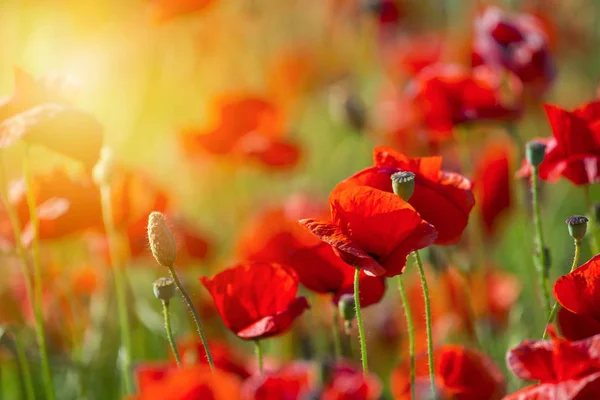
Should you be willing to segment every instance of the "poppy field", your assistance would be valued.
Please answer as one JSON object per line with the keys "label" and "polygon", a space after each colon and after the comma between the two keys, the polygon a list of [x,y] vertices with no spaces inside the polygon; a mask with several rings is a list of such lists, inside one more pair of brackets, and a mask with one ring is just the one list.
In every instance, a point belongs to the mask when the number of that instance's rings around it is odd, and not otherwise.
{"label": "poppy field", "polygon": [[0,6],[0,400],[276,400],[544,400],[600,400],[600,54],[600,3],[587,0],[420,0],[2,0]]}

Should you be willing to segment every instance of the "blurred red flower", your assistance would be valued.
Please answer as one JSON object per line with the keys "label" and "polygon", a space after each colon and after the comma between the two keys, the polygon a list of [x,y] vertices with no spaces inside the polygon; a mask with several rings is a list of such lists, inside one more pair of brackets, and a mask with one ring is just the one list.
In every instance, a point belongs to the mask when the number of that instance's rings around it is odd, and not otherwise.
{"label": "blurred red flower", "polygon": [[232,94],[216,99],[214,104],[216,119],[213,127],[205,131],[198,129],[190,129],[182,133],[180,140],[186,154],[191,157],[196,158],[200,154],[207,153],[218,156],[228,156],[243,160],[255,160],[269,167],[287,168],[292,167],[296,164],[299,158],[300,152],[297,146],[285,138],[285,134],[281,112],[276,106],[267,99],[258,96],[247,94]]}
{"label": "blurred red flower", "polygon": [[[354,269],[336,256],[331,247],[317,238],[297,223],[298,219],[307,217],[314,214],[321,216],[326,214],[324,208],[307,200],[298,203],[297,198],[291,198],[283,207],[271,208],[257,215],[255,219],[244,229],[238,241],[238,254],[241,259],[262,262],[277,262],[288,266],[295,270],[301,283],[308,289],[318,293],[332,294],[334,302],[337,302],[342,294],[353,292]],[[366,276],[365,272],[361,272],[360,283],[360,295],[361,305],[365,307],[379,302],[385,293],[385,282],[383,278]]]}
{"label": "blurred red flower", "polygon": [[371,374],[364,376],[362,371],[343,361],[338,363],[326,364],[319,367],[324,371],[325,381],[319,384],[317,380],[317,365],[304,362],[293,362],[284,366],[276,372],[263,376],[252,377],[245,382],[242,388],[242,400],[265,400],[290,399],[317,398],[323,400],[374,400],[379,398],[382,390],[381,384],[378,378]]}
{"label": "blurred red flower", "polygon": [[[40,240],[50,240],[60,238],[87,230],[103,231],[103,225],[99,191],[92,181],[91,176],[84,174],[78,177],[71,177],[63,169],[58,169],[49,174],[33,176],[32,189],[36,200],[39,228],[38,232]],[[29,223],[29,210],[27,205],[25,181],[21,180],[12,183],[10,190],[10,201],[16,209],[23,229],[23,235],[22,239],[25,245],[29,245],[32,238],[32,232]]]}
{"label": "blurred red flower", "polygon": [[212,278],[201,277],[201,282],[210,293],[217,309],[226,326],[241,339],[256,340],[281,334],[290,328],[295,319],[301,315],[309,306],[304,297],[296,297],[298,286],[298,279],[293,270],[275,263],[253,263],[249,262],[240,264],[219,273]]}
{"label": "blurred red flower", "polygon": [[153,21],[159,23],[163,23],[179,17],[205,10],[216,2],[213,0],[152,0],[150,6],[150,14]]}
{"label": "blurred red flower", "polygon": [[600,323],[600,253],[573,271],[557,279],[553,289],[554,295],[560,305],[575,314],[592,318]]}
{"label": "blurred red flower", "polygon": [[526,340],[507,353],[507,362],[508,366],[516,376],[524,380],[539,381],[536,385],[529,386],[505,397],[506,400],[532,400],[537,399],[560,400],[581,400],[594,399],[600,397],[600,336],[595,336],[584,340],[571,342],[558,337],[551,325],[549,331],[552,340]]}
{"label": "blurred red flower", "polygon": [[474,189],[479,206],[485,235],[492,238],[497,231],[502,217],[510,210],[512,202],[511,183],[510,168],[513,151],[513,145],[507,141],[494,141],[481,150],[481,157],[476,167],[474,182]]}
{"label": "blurred red flower", "polygon": [[65,85],[60,81],[53,82],[49,81],[36,80],[26,72],[17,68],[15,72],[15,93],[0,103],[0,148],[6,148],[21,140],[33,145],[39,145],[80,162],[90,170],[98,160],[103,140],[103,128],[99,122],[89,114],[74,108],[65,101],[60,87]]}
{"label": "blurred red flower", "polygon": [[[538,168],[541,180],[556,181],[562,176],[576,185],[595,183],[599,180],[600,152],[600,101],[594,101],[577,107],[574,111],[568,111],[554,105],[545,104],[544,108],[554,136],[537,140],[547,144],[545,158]],[[517,173],[517,177],[528,177],[532,174],[530,166],[525,161],[523,166]]]}
{"label": "blurred red flower", "polygon": [[483,65],[470,70],[459,65],[451,64],[435,64],[425,68],[413,79],[409,89],[409,94],[417,109],[422,123],[430,132],[432,140],[440,141],[451,137],[453,129],[456,125],[471,121],[494,120],[510,120],[518,118],[523,111],[522,98],[522,88],[519,80],[509,72],[499,70]]}
{"label": "blurred red flower", "polygon": [[460,174],[441,170],[442,157],[410,158],[399,152],[387,147],[379,146],[373,150],[374,166],[363,170],[338,184],[331,193],[336,193],[353,187],[366,186],[393,194],[391,175],[399,171],[409,171],[415,173],[415,188],[414,193],[408,201],[421,216],[425,220],[434,226],[438,234],[434,243],[440,245],[454,244],[458,242],[468,222],[469,214],[475,203],[470,181]]}
{"label": "blurred red flower", "polygon": [[219,370],[212,372],[208,365],[202,365],[184,366],[180,368],[170,364],[146,364],[137,368],[136,373],[138,385],[138,394],[131,397],[132,400],[162,400],[166,398],[173,400],[198,400],[203,399],[220,400],[240,399],[240,381],[238,377]]}
{"label": "blurred red flower", "polygon": [[[469,400],[500,400],[505,393],[506,387],[505,378],[493,362],[485,355],[476,351],[457,345],[445,345],[435,350],[435,374],[438,393],[442,399]],[[408,360],[394,369],[391,379],[392,394],[396,400],[410,400],[410,363]],[[427,358],[423,354],[416,359],[416,391],[418,398],[429,398],[431,389],[430,388]]]}
{"label": "blurred red flower", "polygon": [[520,14],[509,16],[496,7],[488,7],[475,21],[475,33],[473,45],[472,64],[475,68],[480,65],[501,66],[506,68],[518,76],[525,86],[530,88],[539,95],[549,87],[555,76],[555,69],[548,43],[548,39],[541,21],[531,14]]}
{"label": "blurred red flower", "polygon": [[445,43],[442,36],[437,34],[424,34],[419,36],[403,37],[399,38],[389,45],[383,48],[383,62],[393,75],[396,71],[412,76],[417,74],[427,66],[440,62],[445,47]]}
{"label": "blurred red flower", "polygon": [[367,275],[392,277],[403,273],[408,255],[413,251],[423,248],[434,242],[437,236],[435,228],[424,220],[412,206],[392,193],[367,186],[357,186],[333,191],[330,196],[331,222],[315,219],[305,219],[298,221],[323,241],[332,246],[336,254],[349,265],[363,269]]}
{"label": "blurred red flower", "polygon": [[[225,341],[219,340],[210,340],[209,345],[210,351],[216,368],[223,371],[233,374],[243,379],[249,378],[250,373],[243,358],[232,349]],[[178,341],[177,346],[182,359],[184,363],[203,364],[208,366],[208,362],[203,344],[196,337]]]}

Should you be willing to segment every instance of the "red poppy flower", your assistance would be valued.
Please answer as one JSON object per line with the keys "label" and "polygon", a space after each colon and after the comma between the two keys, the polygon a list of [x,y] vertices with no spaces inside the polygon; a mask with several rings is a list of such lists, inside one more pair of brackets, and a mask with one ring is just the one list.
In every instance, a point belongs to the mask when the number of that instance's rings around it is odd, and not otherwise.
{"label": "red poppy flower", "polygon": [[537,399],[560,400],[582,400],[598,398],[600,394],[600,336],[595,336],[584,340],[571,342],[556,336],[554,329],[550,325],[549,330],[552,339],[547,341],[535,340],[527,340],[507,353],[507,364],[514,374],[521,379],[539,381],[539,383],[525,388],[506,397],[505,400],[532,400]]}
{"label": "red poppy flower", "polygon": [[136,373],[138,384],[138,394],[132,397],[132,400],[161,400],[167,398],[174,400],[198,400],[202,399],[217,400],[227,400],[240,398],[240,380],[235,376],[219,370],[212,372],[208,365],[185,366],[178,368],[172,365],[151,364],[138,367]]}
{"label": "red poppy flower", "polygon": [[292,167],[297,163],[299,156],[299,151],[295,144],[285,139],[282,117],[279,109],[268,100],[258,96],[241,94],[226,96],[216,101],[216,121],[214,127],[205,132],[197,129],[192,129],[184,132],[181,141],[184,150],[189,156],[197,157],[199,153],[207,153],[219,156],[227,155],[244,160],[256,160],[267,166],[274,167]]}
{"label": "red poppy flower", "polygon": [[349,265],[364,269],[366,275],[391,277],[403,273],[407,257],[411,252],[425,247],[435,240],[437,233],[433,226],[426,222],[411,205],[392,193],[365,186],[358,186],[342,190],[335,190],[330,194],[331,222],[314,219],[306,219],[298,221],[323,241],[332,246],[336,254]]}
{"label": "red poppy flower", "polygon": [[460,124],[471,121],[494,120],[511,120],[519,117],[523,108],[521,100],[522,88],[517,78],[505,71],[496,70],[484,65],[470,70],[458,65],[448,64],[435,64],[425,68],[414,78],[410,87],[410,94],[420,114],[423,125],[430,130],[432,137],[441,140],[451,137],[454,126]]}
{"label": "red poppy flower", "polygon": [[555,71],[546,33],[542,24],[533,14],[520,14],[509,17],[497,7],[489,7],[475,21],[475,33],[473,47],[472,65],[475,67],[484,64],[492,66],[502,66],[515,73],[526,86],[532,86],[535,92],[541,93],[547,89],[554,79]]}
{"label": "red poppy flower", "polygon": [[[438,393],[442,399],[471,400],[499,400],[505,394],[506,384],[502,374],[490,359],[482,353],[457,345],[445,345],[435,350],[434,358],[435,362],[434,369]],[[408,360],[393,371],[391,381],[392,394],[396,400],[410,400],[410,363]],[[417,398],[428,398],[430,394],[430,388],[427,358],[423,354],[416,359],[416,384]]]}
{"label": "red poppy flower", "polygon": [[595,335],[600,334],[600,322],[594,318],[589,316],[576,314],[562,307],[560,307],[557,313],[557,323],[560,328],[561,333],[567,340],[579,340],[588,338]]}
{"label": "red poppy flower", "polygon": [[378,378],[372,374],[365,375],[361,370],[345,362],[338,362],[330,367],[330,377],[322,386],[320,399],[325,400],[374,400],[379,399],[382,391],[382,385]]}
{"label": "red poppy flower", "polygon": [[[56,170],[50,174],[33,177],[33,189],[35,195],[39,222],[39,240],[48,240],[60,238],[87,230],[103,231],[103,226],[99,191],[92,181],[91,176],[85,175],[75,178],[71,178],[62,170]],[[16,208],[21,224],[24,228],[22,239],[27,246],[30,242],[32,233],[29,224],[29,212],[27,204],[24,180],[12,183],[11,192],[11,201]]]}
{"label": "red poppy flower", "polygon": [[[243,379],[249,378],[250,374],[245,362],[225,341],[217,340],[209,340],[209,347],[215,367],[220,370],[233,374]],[[182,359],[186,363],[190,363],[208,364],[208,362],[203,344],[195,338],[178,341],[177,346]]]}
{"label": "red poppy flower", "polygon": [[393,43],[383,49],[384,52],[383,57],[385,63],[392,73],[399,71],[412,76],[417,74],[427,66],[440,62],[445,47],[445,43],[441,35],[433,34],[426,34],[424,35],[400,38]]}
{"label": "red poppy flower", "polygon": [[314,371],[312,370],[311,365],[305,362],[293,362],[283,367],[276,372],[260,376],[251,377],[245,381],[242,387],[242,400],[267,400],[290,399],[299,399],[309,392],[315,381]]}
{"label": "red poppy flower", "polygon": [[151,16],[153,20],[158,23],[163,23],[182,16],[203,11],[213,4],[215,0],[153,0],[151,3]]}
{"label": "red poppy flower", "polygon": [[434,226],[438,233],[435,244],[444,245],[457,243],[468,222],[469,214],[475,203],[469,180],[459,174],[441,170],[442,157],[436,157],[416,158],[412,159],[390,148],[381,146],[374,149],[373,154],[375,166],[361,171],[337,185],[333,193],[353,187],[364,186],[372,187],[385,192],[393,193],[391,175],[401,170],[415,173],[415,188],[414,193],[408,201],[423,218]]}
{"label": "red poppy flower", "polygon": [[492,237],[497,232],[501,217],[505,215],[510,208],[512,203],[510,167],[512,154],[512,145],[507,142],[493,142],[482,150],[481,158],[476,168],[475,179],[475,192],[480,209],[484,232],[488,237]]}
{"label": "red poppy flower", "polygon": [[555,282],[553,290],[554,295],[559,303],[565,308],[573,313],[584,316],[590,317],[600,322],[600,255],[597,255],[587,262],[573,271],[561,277]]}
{"label": "red poppy flower", "polygon": [[[298,224],[298,219],[312,215],[324,215],[323,208],[309,202],[300,203],[293,198],[281,208],[273,208],[259,214],[243,231],[238,242],[238,253],[240,258],[245,260],[263,262],[277,262],[288,266],[295,270],[301,283],[308,289],[318,293],[332,294],[334,302],[337,302],[342,294],[353,292],[354,269],[336,256],[331,247],[321,241]],[[383,278],[377,277],[371,277],[362,272],[360,279],[360,295],[361,305],[365,307],[379,302],[385,293],[385,282]]]}
{"label": "red poppy flower", "polygon": [[[553,134],[551,138],[537,139],[547,145],[544,161],[539,165],[539,175],[542,180],[555,181],[562,176],[576,185],[588,184],[599,181],[600,151],[600,101],[594,101],[583,105],[572,111],[568,111],[547,103],[544,107]],[[529,177],[531,173],[530,166],[526,162],[517,174],[518,177]]]}
{"label": "red poppy flower", "polygon": [[295,319],[301,315],[309,306],[304,297],[296,298],[298,287],[298,279],[295,273],[288,268],[274,263],[243,263],[222,272],[211,278],[202,277],[201,281],[213,298],[216,308],[227,327],[240,338],[257,340],[281,334],[290,328]]}

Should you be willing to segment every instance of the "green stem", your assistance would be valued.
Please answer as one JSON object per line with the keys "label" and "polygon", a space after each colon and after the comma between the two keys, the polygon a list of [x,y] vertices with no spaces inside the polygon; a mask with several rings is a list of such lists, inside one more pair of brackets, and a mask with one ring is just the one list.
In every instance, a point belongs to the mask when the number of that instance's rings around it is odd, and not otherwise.
{"label": "green stem", "polygon": [[437,392],[435,380],[433,345],[432,322],[430,299],[428,286],[422,262],[418,251],[414,251],[414,253],[421,281],[423,291],[425,306],[426,329],[427,335],[427,346],[429,370],[430,380],[432,392],[435,398]]}
{"label": "green stem", "polygon": [[407,295],[403,284],[402,275],[397,276],[398,283],[398,287],[403,304],[406,319],[409,343],[410,371],[410,381],[411,399],[416,399],[415,386],[416,371],[415,360],[415,332],[412,315],[409,304]]}
{"label": "green stem", "polygon": [[[578,267],[581,249],[581,240],[574,239],[574,243],[575,247],[574,253],[574,257],[570,271],[571,273]],[[558,308],[558,302],[555,302],[549,315],[548,319],[543,335],[542,339],[546,339],[548,333],[547,328],[553,321],[557,312]]]}
{"label": "green stem", "polygon": [[546,258],[545,245],[541,222],[539,198],[539,184],[538,167],[532,165],[532,179],[531,183],[532,197],[532,202],[534,221],[536,236],[535,241],[536,247],[534,261],[540,277],[540,282],[543,296],[544,306],[547,316],[551,311],[551,301],[549,279],[549,264]]}
{"label": "green stem", "polygon": [[255,347],[255,351],[260,375],[263,375],[264,371],[263,366],[263,357],[262,348],[260,340],[256,340],[254,341]]}
{"label": "green stem", "polygon": [[333,314],[333,335],[334,349],[335,359],[338,360],[342,358],[342,348],[340,332],[340,325],[339,314],[338,310],[334,307]]}
{"label": "green stem", "polygon": [[360,269],[356,268],[354,279],[354,295],[356,316],[359,333],[359,337],[361,352],[361,357],[363,373],[366,375],[368,372],[368,357],[363,323],[360,304],[359,288],[360,274]]}
{"label": "green stem", "polygon": [[588,209],[589,219],[588,225],[590,234],[591,237],[589,241],[591,250],[594,255],[600,253],[600,244],[599,231],[591,198],[590,190],[590,186],[591,185],[587,184],[583,186],[587,208]]}
{"label": "green stem", "polygon": [[176,360],[177,366],[181,366],[182,362],[175,342],[171,327],[170,316],[168,306],[170,304],[166,301],[162,301],[162,308],[164,320],[165,328],[167,334],[167,338]]}
{"label": "green stem", "polygon": [[17,355],[18,360],[23,378],[26,395],[27,400],[35,400],[35,394],[33,382],[28,360],[20,337],[17,333],[14,337],[16,347]]}
{"label": "green stem", "polygon": [[100,187],[102,212],[103,220],[106,233],[111,264],[112,266],[115,291],[120,329],[120,338],[122,349],[120,360],[121,360],[121,372],[126,394],[131,394],[133,391],[133,383],[131,373],[131,330],[128,316],[126,286],[126,279],[124,267],[117,253],[114,241],[117,237],[117,232],[114,225],[111,194],[111,187],[107,184],[102,184]]}
{"label": "green stem", "polygon": [[[39,240],[39,223],[37,214],[35,194],[33,191],[33,179],[29,163],[29,152],[27,149],[23,162],[23,171],[25,176],[26,188],[26,194],[32,237],[33,273],[33,293],[35,317],[36,322],[35,327],[36,338],[39,346],[42,375],[47,400],[55,400],[55,391],[49,361],[46,344],[46,337],[44,324],[43,307],[43,280],[41,266]],[[20,242],[20,237],[15,239]]]}
{"label": "green stem", "polygon": [[183,286],[176,273],[173,266],[169,266],[169,271],[180,293],[194,320],[197,330],[202,342],[206,355],[207,359],[212,371],[215,369],[212,357],[205,334],[198,314],[196,309],[193,304],[192,300]]}

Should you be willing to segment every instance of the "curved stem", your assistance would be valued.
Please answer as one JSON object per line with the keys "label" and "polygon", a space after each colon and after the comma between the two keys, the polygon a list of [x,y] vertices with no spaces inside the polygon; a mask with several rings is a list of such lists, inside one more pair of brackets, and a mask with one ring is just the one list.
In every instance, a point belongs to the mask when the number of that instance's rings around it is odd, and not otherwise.
{"label": "curved stem", "polygon": [[[574,257],[570,271],[571,273],[578,267],[581,249],[581,240],[574,239],[574,244],[575,248],[574,253]],[[553,321],[557,312],[558,308],[558,302],[555,303],[549,315],[547,323],[543,334],[542,339],[546,339],[548,333],[547,328]]]}
{"label": "curved stem", "polygon": [[255,345],[255,351],[257,359],[258,366],[260,375],[263,375],[264,370],[263,367],[263,359],[262,348],[260,340],[256,340],[254,341]]}
{"label": "curved stem", "polygon": [[333,335],[334,349],[335,359],[338,360],[342,358],[342,348],[340,332],[340,325],[339,314],[338,310],[334,307],[333,314],[333,322],[332,320],[333,328]]}
{"label": "curved stem", "polygon": [[549,279],[549,271],[548,260],[546,258],[545,245],[541,221],[539,199],[539,184],[538,167],[532,166],[531,191],[532,189],[532,203],[534,222],[536,235],[535,240],[536,247],[534,261],[540,277],[540,282],[546,314],[550,314],[551,301]]}
{"label": "curved stem", "polygon": [[171,327],[170,316],[168,307],[169,303],[165,301],[162,301],[162,308],[164,320],[165,328],[170,346],[175,357],[177,365],[181,366],[182,362],[175,342]]}
{"label": "curved stem", "polygon": [[212,371],[215,369],[212,357],[205,334],[198,314],[196,309],[193,304],[192,300],[183,286],[176,273],[173,266],[169,266],[169,271],[182,297],[184,302],[192,315],[195,324],[203,345],[206,355],[207,359]]}
{"label": "curved stem", "polygon": [[366,341],[361,311],[359,293],[360,269],[356,268],[355,272],[354,281],[354,295],[356,316],[359,334],[359,338],[361,351],[361,357],[363,373],[366,374],[368,373],[368,357],[366,345]]}
{"label": "curved stem", "polygon": [[26,400],[35,400],[35,394],[33,382],[28,360],[20,337],[17,333],[14,337],[16,348],[18,361],[20,366],[21,371],[26,394]]}
{"label": "curved stem", "polygon": [[432,321],[429,292],[426,278],[422,262],[418,251],[414,251],[416,261],[419,272],[424,297],[427,338],[427,346],[429,370],[430,380],[432,392],[435,398],[437,392],[435,380],[433,345],[432,326]]}
{"label": "curved stem", "polygon": [[[29,161],[29,153],[27,149],[23,163],[23,171],[25,176],[26,188],[26,194],[32,237],[33,275],[33,293],[35,317],[36,322],[35,327],[36,338],[39,346],[42,375],[47,400],[55,400],[55,391],[49,361],[46,344],[46,338],[43,313],[43,280],[41,268],[39,241],[39,225],[35,195],[33,191],[33,179],[30,168]],[[20,242],[20,237],[15,239]]]}
{"label": "curved stem", "polygon": [[121,364],[121,372],[126,394],[132,393],[133,389],[133,383],[130,371],[131,367],[131,333],[127,308],[126,283],[126,278],[124,270],[124,265],[121,263],[120,258],[117,254],[114,241],[117,236],[117,232],[114,224],[112,207],[111,190],[110,186],[106,184],[102,184],[100,188],[103,223],[105,228],[110,258],[112,267],[120,330],[120,338],[122,349]]}
{"label": "curved stem", "polygon": [[402,275],[399,275],[397,278],[400,295],[402,299],[406,319],[409,343],[410,371],[410,381],[411,399],[416,399],[415,386],[415,378],[416,373],[415,360],[415,332],[412,315],[409,304],[407,295],[403,284]]}

